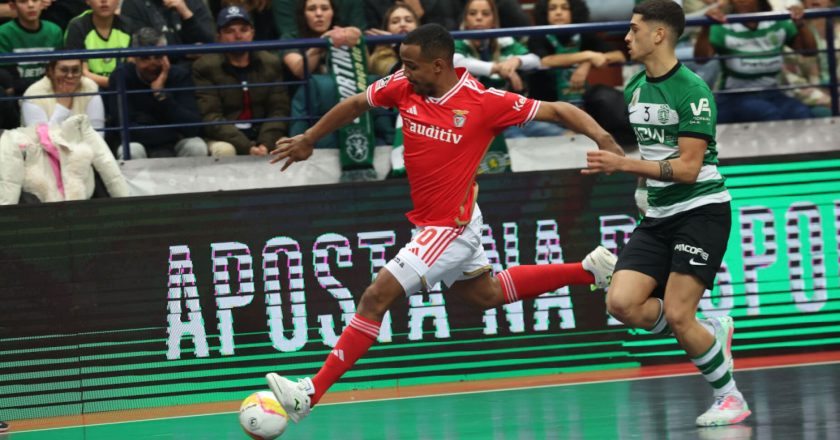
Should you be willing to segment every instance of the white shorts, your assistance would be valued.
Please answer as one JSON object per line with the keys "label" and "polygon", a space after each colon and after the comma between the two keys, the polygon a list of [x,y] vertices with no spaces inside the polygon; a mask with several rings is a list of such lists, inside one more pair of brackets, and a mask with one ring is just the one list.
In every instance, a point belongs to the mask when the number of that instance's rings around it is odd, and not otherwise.
{"label": "white shorts", "polygon": [[474,278],[491,269],[490,264],[481,242],[481,233],[483,221],[480,209],[476,204],[470,223],[460,227],[445,227],[429,226],[419,228],[409,243],[400,250],[396,257],[389,261],[385,266],[404,288],[406,295],[429,290],[441,281],[449,287],[457,281]]}

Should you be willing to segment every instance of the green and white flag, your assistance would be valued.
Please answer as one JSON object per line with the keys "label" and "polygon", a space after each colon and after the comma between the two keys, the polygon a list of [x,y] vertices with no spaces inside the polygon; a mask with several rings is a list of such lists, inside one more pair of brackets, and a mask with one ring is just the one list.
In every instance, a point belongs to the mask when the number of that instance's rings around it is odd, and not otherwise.
{"label": "green and white flag", "polygon": [[[373,159],[374,139],[370,114],[366,113],[355,120],[339,129],[339,145],[342,170],[341,181],[353,181],[376,180],[376,173],[373,167]],[[355,46],[344,46],[338,47],[331,44],[327,62],[328,69],[335,83],[340,101],[357,94],[365,92],[368,84],[366,75],[367,69],[366,50],[363,37]]]}
{"label": "green and white flag", "polygon": [[404,156],[404,139],[402,131],[403,121],[401,115],[397,115],[395,129],[395,133],[393,147],[391,151],[391,170],[389,176],[393,178],[405,177],[406,175]]}

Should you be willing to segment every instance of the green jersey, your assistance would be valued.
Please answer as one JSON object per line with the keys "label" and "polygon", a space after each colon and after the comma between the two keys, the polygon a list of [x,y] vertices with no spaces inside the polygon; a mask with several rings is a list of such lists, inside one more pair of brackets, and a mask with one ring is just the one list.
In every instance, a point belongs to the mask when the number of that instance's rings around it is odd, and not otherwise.
{"label": "green jersey", "polygon": [[791,43],[798,33],[797,26],[790,20],[759,22],[757,28],[753,30],[740,23],[719,25],[712,25],[710,29],[709,40],[711,44],[720,55],[754,55],[744,58],[728,58],[722,63],[723,69],[723,89],[759,87],[770,87],[779,85],[779,76],[783,66],[782,54],[783,46]]}
{"label": "green jersey", "polygon": [[[35,31],[28,30],[20,26],[17,20],[12,20],[0,26],[0,53],[10,53],[43,52],[61,49],[63,44],[62,31],[57,25],[49,21],[41,20],[39,29]],[[33,82],[43,77],[46,71],[47,61],[31,61],[18,63],[18,71],[21,79]]]}
{"label": "green jersey", "polygon": [[706,140],[708,145],[696,183],[691,184],[659,181],[647,178],[648,204],[647,216],[656,218],[669,216],[704,205],[729,201],[731,197],[724,184],[724,179],[717,169],[716,126],[717,111],[713,95],[706,83],[688,68],[679,63],[669,73],[657,78],[648,78],[644,70],[634,76],[625,87],[625,101],[628,107],[629,117],[639,145],[642,159],[656,161],[678,158],[680,154],[678,141],[680,137],[691,137]]}

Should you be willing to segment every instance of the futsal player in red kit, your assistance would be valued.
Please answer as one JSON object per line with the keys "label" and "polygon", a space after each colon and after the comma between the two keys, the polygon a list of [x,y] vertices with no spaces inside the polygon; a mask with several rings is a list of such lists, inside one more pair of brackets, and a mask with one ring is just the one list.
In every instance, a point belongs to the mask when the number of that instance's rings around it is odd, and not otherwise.
{"label": "futsal player in red kit", "polygon": [[454,41],[447,30],[439,25],[427,24],[408,34],[400,47],[403,69],[370,85],[366,91],[340,102],[302,135],[278,140],[272,163],[284,161],[282,170],[311,156],[315,143],[327,134],[352,121],[373,107],[397,108],[403,118],[404,156],[414,209],[406,215],[418,229],[410,241],[378,274],[374,282],[363,292],[355,315],[316,376],[294,382],[272,372],[266,376],[269,386],[292,420],[296,422],[307,416],[328,389],[366,353],[378,336],[381,321],[385,313],[397,299],[430,288],[440,281],[449,286],[448,293],[459,295],[481,310],[536,297],[567,285],[596,285],[602,289],[608,286],[615,263],[613,254],[599,246],[580,263],[515,266],[493,276],[481,242],[482,214],[476,202],[478,187],[475,181],[477,168],[493,138],[507,127],[539,120],[559,123],[594,140],[599,148],[623,155],[613,138],[586,113],[569,103],[535,101],[510,92],[485,88],[463,68],[453,68]]}

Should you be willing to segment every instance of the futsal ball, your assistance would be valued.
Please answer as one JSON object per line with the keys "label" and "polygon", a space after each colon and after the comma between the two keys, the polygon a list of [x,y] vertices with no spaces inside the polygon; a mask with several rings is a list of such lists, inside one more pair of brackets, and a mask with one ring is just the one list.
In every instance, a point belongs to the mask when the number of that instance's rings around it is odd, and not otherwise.
{"label": "futsal ball", "polygon": [[243,401],[240,407],[239,420],[242,427],[246,433],[252,438],[258,440],[272,440],[282,435],[286,429],[288,422],[288,418],[287,414],[275,397],[271,391],[260,391],[252,394]]}

